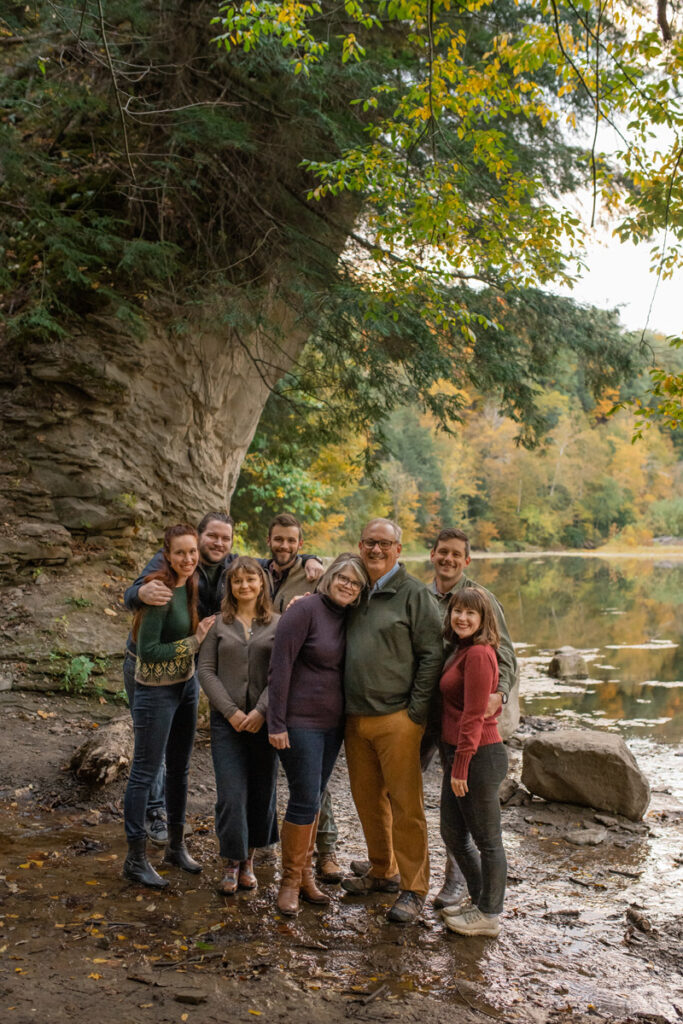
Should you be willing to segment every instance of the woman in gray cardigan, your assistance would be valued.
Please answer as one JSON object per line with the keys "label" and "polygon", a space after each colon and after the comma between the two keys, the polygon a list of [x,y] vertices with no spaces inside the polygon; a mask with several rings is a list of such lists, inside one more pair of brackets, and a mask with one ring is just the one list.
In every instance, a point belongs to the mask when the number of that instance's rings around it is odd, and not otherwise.
{"label": "woman in gray cardigan", "polygon": [[263,569],[254,558],[239,557],[229,566],[221,611],[203,644],[198,662],[199,681],[210,702],[211,743],[217,793],[215,824],[221,854],[225,862],[225,874],[218,887],[219,894],[230,895],[239,889],[255,889],[258,883],[253,870],[253,848],[272,845],[278,840],[276,806],[277,754],[269,742],[265,725],[268,669],[278,615],[272,611],[269,585]]}

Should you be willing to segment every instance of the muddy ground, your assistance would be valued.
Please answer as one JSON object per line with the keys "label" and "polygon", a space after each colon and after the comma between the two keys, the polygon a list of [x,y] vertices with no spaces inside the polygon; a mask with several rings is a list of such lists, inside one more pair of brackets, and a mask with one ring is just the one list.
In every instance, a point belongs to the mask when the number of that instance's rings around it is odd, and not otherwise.
{"label": "muddy ground", "polygon": [[[63,766],[78,742],[122,709],[109,701],[10,691],[0,694],[0,816],[0,1021],[87,1024],[299,1020],[333,1024],[346,1020],[463,1022],[676,1021],[683,1019],[683,979],[681,972],[683,854],[682,809],[666,792],[656,793],[645,824],[617,820],[599,847],[575,846],[562,837],[571,828],[595,824],[592,810],[526,801],[503,809],[510,873],[503,931],[498,939],[464,938],[448,933],[430,905],[417,926],[405,928],[384,921],[390,897],[352,898],[333,886],[330,909],[305,908],[295,921],[284,921],[274,910],[277,868],[267,863],[259,865],[260,891],[226,899],[213,891],[220,869],[212,829],[213,784],[207,733],[200,730],[192,764],[189,847],[205,866],[198,878],[169,868],[170,889],[158,894],[126,883],[120,877],[124,846],[121,809],[122,781],[94,794],[80,786]],[[347,790],[343,758],[332,781],[343,862],[364,853],[361,831]],[[440,887],[442,862],[438,832],[438,771],[432,767],[425,780],[433,860],[433,889]],[[519,770],[519,749],[511,749],[513,773]],[[653,779],[654,788],[666,789],[666,779]]]}

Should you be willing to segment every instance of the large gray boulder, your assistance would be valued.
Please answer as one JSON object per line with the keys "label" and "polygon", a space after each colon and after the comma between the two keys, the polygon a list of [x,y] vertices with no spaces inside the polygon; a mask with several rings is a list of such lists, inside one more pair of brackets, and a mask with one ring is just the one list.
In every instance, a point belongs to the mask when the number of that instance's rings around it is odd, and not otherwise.
{"label": "large gray boulder", "polygon": [[572,803],[620,814],[634,821],[640,820],[648,806],[650,798],[650,785],[621,737],[615,734],[579,729],[573,730],[561,730],[536,736],[526,742],[523,751],[522,783],[531,793],[550,801]]}

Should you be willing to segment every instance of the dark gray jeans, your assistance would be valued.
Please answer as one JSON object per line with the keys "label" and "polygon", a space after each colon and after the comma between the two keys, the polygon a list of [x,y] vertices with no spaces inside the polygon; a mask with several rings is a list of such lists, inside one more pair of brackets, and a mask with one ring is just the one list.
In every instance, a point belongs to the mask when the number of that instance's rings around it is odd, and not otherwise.
{"label": "dark gray jeans", "polygon": [[145,819],[151,788],[164,761],[166,770],[165,800],[169,826],[180,827],[185,823],[189,767],[195,734],[199,688],[196,675],[184,682],[159,686],[139,685],[136,690],[133,714],[135,740],[133,761],[124,799],[124,822],[127,840],[134,841],[146,838]]}
{"label": "dark gray jeans", "polygon": [[[159,814],[165,816],[165,764],[162,763],[150,789],[146,813],[148,820]],[[133,712],[137,685],[135,679],[135,667],[136,661],[135,656],[126,650],[123,665],[123,680],[131,715],[134,719]]]}
{"label": "dark gray jeans", "polygon": [[464,876],[472,902],[485,914],[499,914],[503,909],[507,872],[507,863],[502,841],[500,804],[498,794],[500,785],[507,773],[508,761],[507,752],[502,742],[480,747],[471,760],[468,773],[468,793],[463,797],[455,797],[450,783],[454,746],[443,744],[446,763],[442,783],[440,822],[443,841],[456,860]]}

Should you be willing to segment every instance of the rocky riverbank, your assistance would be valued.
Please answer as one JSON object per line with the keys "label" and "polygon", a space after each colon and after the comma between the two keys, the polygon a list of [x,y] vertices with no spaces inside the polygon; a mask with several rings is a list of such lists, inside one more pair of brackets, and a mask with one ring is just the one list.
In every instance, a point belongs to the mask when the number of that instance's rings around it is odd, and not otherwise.
{"label": "rocky riverbank", "polygon": [[[160,895],[124,883],[119,875],[124,852],[121,812],[122,780],[95,792],[81,785],[64,767],[76,746],[122,709],[110,703],[38,693],[0,693],[0,796],[3,827],[1,845],[0,1005],[7,1020],[113,1024],[119,1022],[200,1021],[233,1021],[315,1019],[325,1024],[357,1019],[472,1023],[486,1019],[527,1022],[674,1022],[683,1017],[683,979],[679,973],[683,918],[682,807],[666,793],[666,779],[652,778],[653,800],[644,822],[596,814],[589,809],[531,799],[519,785],[521,743],[548,723],[529,719],[511,743],[511,775],[503,814],[510,873],[503,932],[498,940],[465,939],[449,934],[430,906],[417,926],[406,930],[385,922],[386,900],[379,895],[363,902],[330,889],[334,899],[329,911],[306,908],[294,922],[280,920],[274,909],[276,867],[260,864],[260,891],[227,900],[213,891],[220,870],[212,830],[213,782],[206,731],[199,731],[191,775],[191,848],[205,866],[199,880],[170,869],[171,888]],[[332,783],[344,862],[365,852],[341,760]],[[435,891],[442,880],[438,830],[438,770],[431,768],[425,781]],[[598,830],[599,845],[576,844],[575,837]]]}

